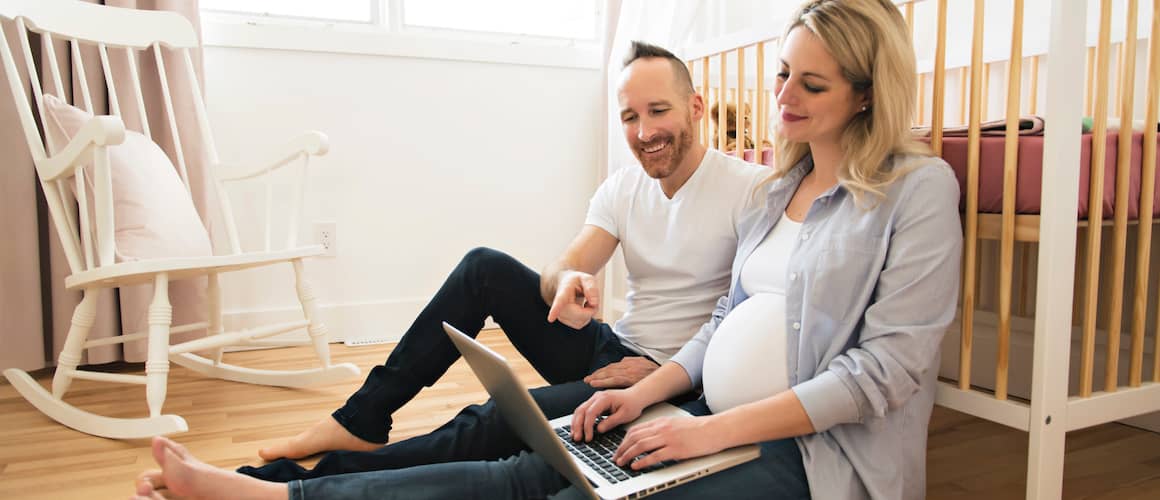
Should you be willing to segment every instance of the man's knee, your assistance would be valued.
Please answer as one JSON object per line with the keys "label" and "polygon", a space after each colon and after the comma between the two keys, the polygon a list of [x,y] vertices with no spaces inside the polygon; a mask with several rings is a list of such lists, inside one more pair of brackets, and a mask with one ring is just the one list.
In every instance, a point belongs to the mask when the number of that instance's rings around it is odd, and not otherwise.
{"label": "man's knee", "polygon": [[470,280],[491,284],[506,283],[505,287],[509,287],[516,283],[524,284],[531,283],[538,285],[538,275],[532,270],[513,257],[503,252],[485,247],[478,247],[467,252],[458,265],[456,273]]}
{"label": "man's knee", "polygon": [[486,247],[476,247],[467,252],[461,261],[461,265],[468,266],[481,266],[485,269],[499,265],[509,265],[517,261],[509,255],[500,251]]}

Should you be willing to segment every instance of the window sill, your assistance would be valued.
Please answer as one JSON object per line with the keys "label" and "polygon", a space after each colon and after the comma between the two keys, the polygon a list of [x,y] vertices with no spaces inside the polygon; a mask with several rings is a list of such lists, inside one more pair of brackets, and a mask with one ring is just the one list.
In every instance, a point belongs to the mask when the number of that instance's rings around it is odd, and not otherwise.
{"label": "window sill", "polygon": [[599,44],[568,45],[538,42],[533,39],[516,41],[466,34],[456,38],[450,36],[421,33],[397,34],[366,27],[351,27],[326,24],[310,25],[242,23],[203,19],[202,30],[203,44],[208,47],[228,47],[419,58],[586,69],[599,69],[601,65]]}

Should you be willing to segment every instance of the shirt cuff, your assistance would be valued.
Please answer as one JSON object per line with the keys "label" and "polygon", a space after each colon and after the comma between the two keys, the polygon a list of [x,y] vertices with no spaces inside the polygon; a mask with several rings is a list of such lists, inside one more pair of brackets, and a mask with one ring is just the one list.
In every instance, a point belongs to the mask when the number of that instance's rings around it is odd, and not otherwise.
{"label": "shirt cuff", "polygon": [[792,388],[805,410],[816,432],[823,432],[838,424],[856,422],[860,421],[860,411],[850,390],[837,374],[826,370],[814,378],[799,384]]}
{"label": "shirt cuff", "polygon": [[701,387],[702,377],[702,372],[705,347],[691,342],[686,345],[668,360],[679,364],[685,370],[690,379],[691,387],[695,389]]}

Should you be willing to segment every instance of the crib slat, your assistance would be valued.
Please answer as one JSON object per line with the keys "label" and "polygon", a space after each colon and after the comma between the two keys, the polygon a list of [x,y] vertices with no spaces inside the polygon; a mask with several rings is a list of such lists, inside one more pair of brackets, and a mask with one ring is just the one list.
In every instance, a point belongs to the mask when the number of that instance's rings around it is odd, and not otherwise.
{"label": "crib slat", "polygon": [[[1147,317],[1148,281],[1150,261],[1156,168],[1156,127],[1144,127],[1141,175],[1141,197],[1136,256],[1136,277],[1134,290],[1131,332],[1131,355],[1129,365],[1129,385],[1138,388],[1142,383],[1142,368],[1144,356],[1144,335]],[[1153,11],[1148,52],[1148,64],[1146,90],[1145,124],[1157,123],[1157,98],[1160,93],[1160,36],[1160,0],[1153,0]],[[1159,375],[1154,367],[1154,377]],[[1153,349],[1160,356],[1160,349]]]}
{"label": "crib slat", "polygon": [[765,98],[765,56],[764,54],[765,42],[759,42],[756,46],[756,60],[757,64],[756,73],[756,103],[755,148],[754,163],[763,164],[763,148],[766,135],[767,120],[768,120],[766,109],[768,104]]}
{"label": "crib slat", "polygon": [[1013,29],[1008,74],[1003,188],[1002,225],[1000,252],[998,348],[995,395],[996,399],[1003,400],[1007,399],[1010,343],[1012,284],[1014,252],[1015,204],[1020,104],[1023,25],[1023,0],[1014,0],[1013,5]]}
{"label": "crib slat", "polygon": [[1084,105],[1084,115],[1089,117],[1092,116],[1093,106],[1093,95],[1095,71],[1095,65],[1096,47],[1088,47],[1086,51],[1086,56],[1085,75],[1086,79]]}
{"label": "crib slat", "polygon": [[1092,141],[1092,158],[1090,167],[1088,205],[1087,257],[1085,282],[1080,377],[1079,397],[1089,397],[1092,392],[1094,355],[1100,267],[1102,208],[1108,109],[1108,75],[1110,59],[1110,35],[1111,5],[1110,0],[1101,0],[1099,36],[1097,44],[1097,62]]}
{"label": "crib slat", "polygon": [[1037,114],[1038,87],[1040,55],[1035,55],[1030,57],[1030,73],[1029,106],[1029,113],[1033,115]]}
{"label": "crib slat", "polygon": [[726,132],[726,124],[727,90],[727,61],[726,52],[719,54],[719,77],[718,100],[717,136],[718,140],[717,149],[722,152],[726,152],[727,141]]}
{"label": "crib slat", "polygon": [[1118,80],[1129,87],[1118,90],[1121,122],[1118,140],[1116,179],[1116,204],[1114,218],[1110,308],[1105,369],[1105,391],[1114,392],[1118,386],[1118,367],[1123,308],[1128,212],[1127,203],[1130,179],[1134,92],[1131,85],[1135,82],[1136,36],[1138,9],[1138,0],[1128,0],[1125,33],[1125,42],[1121,45],[1119,75]]}
{"label": "crib slat", "polygon": [[702,87],[703,91],[702,96],[704,100],[705,111],[701,126],[703,142],[706,146],[711,146],[710,141],[709,116],[711,92],[709,81],[710,81],[710,56],[706,56],[701,59],[702,67]]}
{"label": "crib slat", "polygon": [[[1032,279],[1031,272],[1031,252],[1032,248],[1029,244],[1018,245],[1020,278],[1017,313],[1023,316],[1028,315],[1028,306],[1031,294],[1030,285]],[[1029,114],[1037,115],[1039,64],[1040,56],[1034,55],[1029,58],[1030,65],[1028,109]]]}
{"label": "crib slat", "polygon": [[743,46],[736,49],[737,61],[737,99],[735,100],[736,106],[736,127],[734,152],[738,158],[744,158],[745,142],[746,135],[745,132],[745,108],[746,102],[745,95],[745,50]]}
{"label": "crib slat", "polygon": [[[690,59],[684,62],[689,71],[689,85],[693,86],[693,92],[698,95],[704,95],[704,90],[697,88],[697,81],[694,75],[693,69],[697,59]],[[705,136],[703,132],[700,138],[698,138],[697,142],[705,146]],[[698,128],[702,125],[698,123]]]}
{"label": "crib slat", "polygon": [[[765,99],[767,103],[767,109],[771,106],[776,108],[776,95],[774,95],[773,91],[767,89],[765,92]],[[771,142],[771,154],[773,158],[776,158],[778,153],[778,144],[775,140]],[[769,123],[770,135],[776,136],[777,131],[773,123]],[[770,110],[766,109],[768,115]]]}
{"label": "crib slat", "polygon": [[[1115,81],[1113,103],[1117,103],[1121,102],[1122,89],[1123,85],[1122,72],[1123,66],[1123,43],[1114,43],[1112,47],[1114,51],[1116,63],[1115,70]],[[1121,111],[1118,107],[1113,109],[1117,118],[1121,118],[1120,111]]]}
{"label": "crib slat", "polygon": [[970,390],[971,367],[973,340],[973,322],[976,299],[975,286],[978,261],[978,227],[979,223],[978,204],[980,145],[980,128],[982,57],[984,31],[983,26],[984,0],[975,0],[970,71],[970,92],[968,140],[966,211],[966,222],[964,244],[964,264],[962,290],[963,298],[960,340],[960,355],[959,388],[963,390]]}
{"label": "crib slat", "polygon": [[920,73],[917,77],[917,85],[918,89],[917,96],[918,103],[916,110],[915,125],[920,126],[924,124],[926,115],[925,110],[925,93],[926,89],[925,80],[926,82],[925,74]]}
{"label": "crib slat", "polygon": [[906,2],[906,11],[904,15],[906,18],[906,29],[911,30],[911,36],[915,35],[914,34],[914,2]]}
{"label": "crib slat", "polygon": [[959,122],[962,124],[968,124],[967,108],[968,88],[967,89],[969,66],[964,66],[959,69],[959,100],[960,104],[959,109]]}
{"label": "crib slat", "polygon": [[942,150],[945,101],[945,80],[947,5],[947,0],[938,0],[937,7],[937,31],[932,96],[931,145],[935,154],[941,156]]}
{"label": "crib slat", "polygon": [[981,113],[981,117],[984,122],[989,119],[989,85],[991,78],[991,63],[984,63],[984,76],[982,84],[982,101],[983,105]]}

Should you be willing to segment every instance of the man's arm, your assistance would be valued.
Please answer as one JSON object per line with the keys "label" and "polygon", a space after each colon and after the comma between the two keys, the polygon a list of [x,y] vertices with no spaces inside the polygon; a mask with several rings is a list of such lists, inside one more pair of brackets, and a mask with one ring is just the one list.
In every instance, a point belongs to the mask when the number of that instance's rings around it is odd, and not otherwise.
{"label": "man's arm", "polygon": [[544,301],[551,306],[548,318],[549,322],[558,320],[566,325],[578,329],[587,324],[594,315],[600,304],[599,287],[593,275],[607,263],[619,242],[614,236],[603,229],[592,225],[585,225],[557,261],[547,267],[541,275],[541,294]]}

